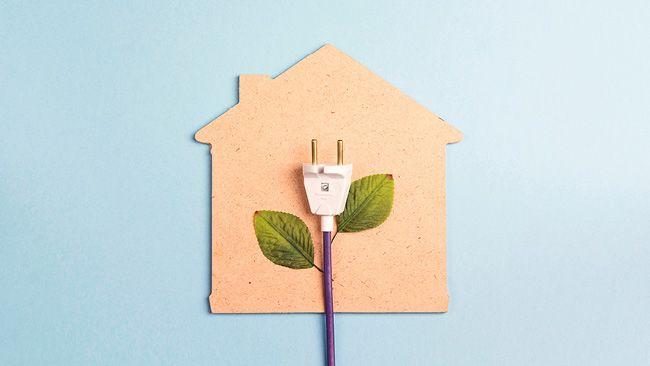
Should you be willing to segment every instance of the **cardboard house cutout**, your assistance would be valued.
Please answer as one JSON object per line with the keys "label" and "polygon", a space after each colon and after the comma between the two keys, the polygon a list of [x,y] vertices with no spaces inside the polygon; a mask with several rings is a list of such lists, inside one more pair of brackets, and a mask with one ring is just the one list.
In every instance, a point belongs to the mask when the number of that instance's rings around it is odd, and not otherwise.
{"label": "cardboard house cutout", "polygon": [[317,138],[319,142],[319,161],[336,163],[336,140],[345,140],[345,160],[354,165],[353,179],[380,173],[393,174],[395,185],[393,210],[387,221],[377,228],[361,232],[338,235],[333,245],[334,307],[336,312],[446,312],[448,307],[445,260],[445,149],[447,144],[461,141],[462,135],[458,130],[333,46],[325,45],[276,77],[264,75],[239,75],[239,103],[199,130],[195,137],[197,141],[211,145],[212,167],[212,291],[209,297],[212,313],[323,312],[322,274],[314,269],[295,270],[272,264],[260,251],[253,228],[253,214],[259,210],[284,211],[298,216],[307,223],[314,239],[315,263],[322,263],[318,216],[310,215],[302,180],[302,163],[310,161],[310,139]]}

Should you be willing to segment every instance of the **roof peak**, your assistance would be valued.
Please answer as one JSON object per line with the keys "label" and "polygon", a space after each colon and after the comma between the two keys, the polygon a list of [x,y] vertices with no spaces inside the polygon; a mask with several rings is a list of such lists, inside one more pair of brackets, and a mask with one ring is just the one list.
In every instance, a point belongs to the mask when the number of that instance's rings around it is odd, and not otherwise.
{"label": "roof peak", "polygon": [[349,62],[353,62],[358,67],[365,70],[370,71],[351,57],[330,43],[327,43],[304,57],[277,75],[274,79],[282,79],[287,77],[298,71],[307,65],[312,65],[310,64],[321,62],[325,65],[327,60],[329,60],[334,57],[338,60],[345,60]]}

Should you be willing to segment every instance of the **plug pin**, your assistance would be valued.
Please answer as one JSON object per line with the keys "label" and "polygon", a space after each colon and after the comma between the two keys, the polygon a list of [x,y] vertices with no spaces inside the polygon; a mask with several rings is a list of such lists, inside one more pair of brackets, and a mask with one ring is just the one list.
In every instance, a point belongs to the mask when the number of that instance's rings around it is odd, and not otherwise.
{"label": "plug pin", "polygon": [[312,164],[314,165],[318,163],[317,152],[317,139],[312,139],[311,142],[311,154]]}
{"label": "plug pin", "polygon": [[337,143],[337,165],[343,165],[343,140],[338,140]]}

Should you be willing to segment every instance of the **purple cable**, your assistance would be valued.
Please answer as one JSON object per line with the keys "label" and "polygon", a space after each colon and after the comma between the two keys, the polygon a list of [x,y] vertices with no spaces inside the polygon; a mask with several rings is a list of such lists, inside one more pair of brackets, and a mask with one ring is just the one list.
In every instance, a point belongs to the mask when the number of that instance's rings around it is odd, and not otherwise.
{"label": "purple cable", "polygon": [[327,366],[335,366],[334,324],[333,300],[332,279],[332,269],[331,246],[331,232],[323,232],[323,267],[324,273],[323,277],[325,304],[326,334],[327,334]]}

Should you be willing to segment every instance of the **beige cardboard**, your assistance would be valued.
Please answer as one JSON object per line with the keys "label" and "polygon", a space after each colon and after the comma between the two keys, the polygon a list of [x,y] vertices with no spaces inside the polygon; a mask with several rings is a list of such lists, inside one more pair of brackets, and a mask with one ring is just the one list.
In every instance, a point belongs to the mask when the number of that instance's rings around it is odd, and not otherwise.
{"label": "beige cardboard", "polygon": [[317,138],[319,142],[319,162],[336,163],[336,139],[345,140],[345,160],[354,165],[353,179],[376,173],[392,173],[395,180],[395,194],[393,211],[387,221],[377,228],[357,233],[340,233],[333,244],[334,304],[336,312],[446,312],[448,307],[445,260],[445,145],[462,140],[461,132],[331,45],[326,45],[275,78],[263,75],[241,75],[239,79],[239,103],[196,133],[196,140],[211,145],[212,163],[212,292],[209,299],[212,313],[323,312],[322,274],[315,269],[294,270],[273,264],[260,252],[253,229],[253,213],[258,210],[286,211],[301,217],[309,227],[315,242],[316,263],[322,263],[319,218],[310,214],[303,187],[301,169],[302,163],[310,161],[310,139]]}

